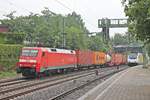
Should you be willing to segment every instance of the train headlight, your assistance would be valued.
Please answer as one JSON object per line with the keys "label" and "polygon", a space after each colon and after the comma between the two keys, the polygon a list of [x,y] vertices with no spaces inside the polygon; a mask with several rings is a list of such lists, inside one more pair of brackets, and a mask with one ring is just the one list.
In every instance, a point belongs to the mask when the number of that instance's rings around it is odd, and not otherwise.
{"label": "train headlight", "polygon": [[38,61],[34,60],[29,60],[30,63],[36,63]]}
{"label": "train headlight", "polygon": [[19,59],[19,62],[26,62],[26,60],[24,59]]}
{"label": "train headlight", "polygon": [[29,60],[23,59],[19,59],[19,62],[24,62],[33,63],[37,63],[37,61],[35,60]]}

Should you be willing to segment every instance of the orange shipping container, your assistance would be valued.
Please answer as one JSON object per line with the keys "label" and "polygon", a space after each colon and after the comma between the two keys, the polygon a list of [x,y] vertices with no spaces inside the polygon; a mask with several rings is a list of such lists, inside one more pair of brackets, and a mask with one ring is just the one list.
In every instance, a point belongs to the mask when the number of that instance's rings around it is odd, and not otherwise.
{"label": "orange shipping container", "polygon": [[115,65],[121,65],[123,62],[123,55],[119,53],[116,53],[115,56]]}
{"label": "orange shipping container", "polygon": [[111,62],[108,63],[110,67],[111,66],[120,65],[124,63],[125,61],[124,55],[120,53],[112,53],[111,56],[112,57]]}
{"label": "orange shipping container", "polygon": [[82,67],[89,66],[93,65],[93,58],[94,52],[93,51],[85,50],[76,50],[77,62],[78,66]]}
{"label": "orange shipping container", "polygon": [[94,52],[94,58],[93,59],[94,65],[104,65],[106,62],[106,54],[103,52]]}

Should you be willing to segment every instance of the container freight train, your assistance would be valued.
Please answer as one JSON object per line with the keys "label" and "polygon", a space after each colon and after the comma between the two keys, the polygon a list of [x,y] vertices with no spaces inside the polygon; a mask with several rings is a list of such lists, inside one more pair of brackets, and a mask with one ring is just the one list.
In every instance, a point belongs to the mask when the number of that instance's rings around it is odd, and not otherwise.
{"label": "container freight train", "polygon": [[79,70],[84,68],[95,67],[106,66],[111,66],[125,64],[126,62],[126,58],[123,54],[119,54],[113,53],[108,55],[107,53],[103,52],[94,51],[86,50],[73,50],[59,49],[53,48],[35,47],[24,47],[22,50],[21,55],[20,53],[19,61],[17,64],[17,71],[18,73],[22,73],[22,75],[27,77],[30,76],[37,76],[45,74],[43,75],[48,75],[52,73],[58,72],[62,72],[70,70],[78,69]]}

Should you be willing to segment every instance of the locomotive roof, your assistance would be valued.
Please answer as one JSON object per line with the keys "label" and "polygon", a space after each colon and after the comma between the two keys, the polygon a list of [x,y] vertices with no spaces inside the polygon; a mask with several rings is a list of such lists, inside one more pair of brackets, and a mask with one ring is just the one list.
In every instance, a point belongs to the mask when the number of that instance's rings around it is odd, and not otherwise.
{"label": "locomotive roof", "polygon": [[66,53],[75,54],[75,51],[73,50],[61,49],[57,48],[53,48],[41,47],[25,47],[22,49],[35,49],[40,50],[41,49],[43,51],[53,52],[62,53]]}

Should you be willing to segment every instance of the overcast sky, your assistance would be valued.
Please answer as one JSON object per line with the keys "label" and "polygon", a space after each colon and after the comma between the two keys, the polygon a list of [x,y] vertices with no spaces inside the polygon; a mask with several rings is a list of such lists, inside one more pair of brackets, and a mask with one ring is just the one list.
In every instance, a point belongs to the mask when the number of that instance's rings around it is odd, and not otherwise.
{"label": "overcast sky", "polygon": [[[125,18],[125,16],[122,4],[121,5],[121,0],[0,0],[0,8],[1,6],[0,13],[0,18],[4,18],[3,15],[15,10],[16,11],[17,11],[16,15],[27,15],[30,13],[28,12],[41,13],[39,12],[45,8],[43,7],[47,7],[52,11],[56,13],[65,15],[74,11],[81,15],[86,25],[87,29],[91,32],[97,32],[102,30],[98,28],[97,23],[98,19],[105,18]],[[115,32],[116,33],[122,33],[127,32],[127,28],[119,29],[110,29],[110,35],[113,36]]]}

